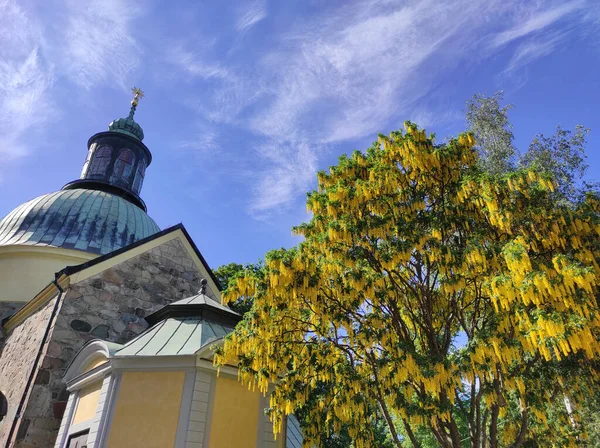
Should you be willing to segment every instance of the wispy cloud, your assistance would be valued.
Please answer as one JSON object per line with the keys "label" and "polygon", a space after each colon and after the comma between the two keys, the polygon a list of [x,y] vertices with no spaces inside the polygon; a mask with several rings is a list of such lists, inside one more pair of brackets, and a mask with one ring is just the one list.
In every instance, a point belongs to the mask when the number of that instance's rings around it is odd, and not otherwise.
{"label": "wispy cloud", "polygon": [[236,30],[243,33],[267,17],[266,5],[264,0],[255,0],[254,2],[250,3],[241,10],[236,21]]}
{"label": "wispy cloud", "polygon": [[[422,100],[436,88],[450,69],[472,65],[493,55],[511,41],[524,39],[507,66],[516,68],[551,53],[563,35],[539,36],[543,30],[586,6],[583,0],[560,3],[527,3],[493,0],[484,3],[461,0],[442,2],[432,0],[399,2],[387,0],[369,0],[336,7],[328,6],[318,17],[294,21],[283,34],[273,36],[272,45],[252,64],[239,65],[236,59],[224,61],[206,54],[196,64],[207,68],[218,59],[220,68],[227,71],[219,85],[213,86],[211,103],[205,105],[210,120],[234,124],[250,131],[262,140],[256,152],[261,167],[253,173],[256,187],[248,210],[257,217],[290,207],[311,184],[320,156],[329,148],[342,142],[356,140],[386,129],[394,120],[411,114],[432,120],[432,113]],[[241,31],[263,19],[262,3],[254,3],[235,22],[235,30]],[[455,120],[456,112],[441,114]]]}
{"label": "wispy cloud", "polygon": [[37,126],[52,117],[54,108],[48,94],[53,82],[52,67],[40,55],[39,46],[41,37],[39,28],[28,16],[27,11],[13,1],[0,2],[0,54],[0,169],[9,162],[27,154],[29,148],[20,140],[29,128]]}
{"label": "wispy cloud", "polygon": [[253,188],[254,201],[248,207],[249,211],[255,218],[264,220],[289,208],[290,200],[295,197],[298,191],[305,190],[307,185],[313,180],[317,169],[317,156],[315,145],[311,142],[294,142],[290,144],[282,144],[272,141],[258,149],[258,153],[262,156],[265,166],[262,171],[257,171],[260,175]]}
{"label": "wispy cloud", "polygon": [[[45,9],[35,2],[24,0],[0,0],[0,140],[3,161],[28,153],[24,135],[56,116],[60,99],[54,92],[58,82],[83,91],[106,85],[124,87],[125,79],[146,69],[181,92],[181,100],[191,111],[192,135],[175,143],[180,149],[193,152],[218,151],[225,158],[229,149],[220,145],[221,138],[229,132],[247,137],[252,169],[240,169],[251,191],[247,210],[258,219],[294,206],[314,180],[314,173],[328,151],[348,141],[356,141],[398,125],[403,118],[417,117],[425,123],[456,120],[456,112],[433,107],[431,99],[451,74],[457,75],[502,53],[506,74],[554,52],[568,36],[600,27],[598,16],[590,13],[594,0],[549,1],[489,0],[481,3],[470,0],[367,0],[343,3],[323,2],[308,15],[293,14],[280,8],[268,8],[264,0],[240,2],[239,7],[218,8],[218,24],[203,14],[206,4],[190,6],[192,13],[182,9],[173,13],[181,27],[167,30],[153,5],[117,0],[48,0]],[[270,29],[268,37],[256,31],[261,27]],[[151,26],[142,19],[153,13]],[[149,62],[141,65],[143,55]]]}
{"label": "wispy cloud", "polygon": [[555,33],[555,34],[541,38],[534,39],[520,44],[515,51],[507,66],[506,72],[514,70],[520,67],[531,63],[553,52],[559,43],[563,41],[566,37],[567,33]]}
{"label": "wispy cloud", "polygon": [[139,60],[140,51],[130,33],[130,23],[140,11],[134,5],[121,3],[115,0],[78,2],[74,0],[49,2],[48,15],[61,13],[50,21],[54,26],[42,20],[42,15],[29,3],[12,0],[0,0],[0,157],[2,165],[28,154],[29,149],[26,138],[29,133],[41,131],[44,124],[55,119],[60,113],[53,90],[57,78],[87,89],[108,81],[120,86],[127,74],[136,67]]}
{"label": "wispy cloud", "polygon": [[218,63],[209,62],[201,56],[198,51],[191,51],[186,49],[183,42],[177,42],[168,46],[165,52],[167,61],[175,66],[188,75],[194,77],[198,77],[205,80],[215,78],[226,79],[232,76],[227,69],[223,67]]}
{"label": "wispy cloud", "polygon": [[269,152],[261,151],[265,166],[249,210],[256,215],[275,209],[285,209],[291,205],[299,192],[307,189],[313,180],[319,156],[328,146],[380,131],[401,109],[407,110],[418,98],[427,93],[435,81],[433,76],[421,74],[421,69],[443,46],[444,41],[458,32],[464,24],[459,20],[447,20],[453,10],[434,1],[405,6],[372,0],[362,5],[337,10],[314,23],[304,23],[283,36],[282,45],[266,56],[256,67],[259,76],[267,80],[260,110],[251,113],[246,122],[253,132],[264,137]]}
{"label": "wispy cloud", "polygon": [[179,149],[197,154],[202,154],[203,158],[208,153],[220,152],[221,146],[219,143],[219,135],[216,130],[203,124],[196,125],[196,131],[192,133],[189,137],[179,142],[177,146]]}
{"label": "wispy cloud", "polygon": [[140,60],[141,52],[130,32],[135,28],[133,20],[139,16],[140,10],[135,3],[116,0],[94,0],[82,2],[77,0],[68,0],[66,4],[66,21],[64,34],[59,37],[60,46],[56,50],[62,54],[62,62],[65,68],[64,73],[81,86],[87,89],[107,81],[121,83],[126,75],[136,68]]}
{"label": "wispy cloud", "polygon": [[492,39],[491,44],[494,47],[499,47],[507,44],[515,40],[540,31],[574,12],[583,9],[586,5],[586,1],[578,0],[564,3],[557,6],[546,11],[533,10],[530,17],[517,23],[512,27],[498,34]]}

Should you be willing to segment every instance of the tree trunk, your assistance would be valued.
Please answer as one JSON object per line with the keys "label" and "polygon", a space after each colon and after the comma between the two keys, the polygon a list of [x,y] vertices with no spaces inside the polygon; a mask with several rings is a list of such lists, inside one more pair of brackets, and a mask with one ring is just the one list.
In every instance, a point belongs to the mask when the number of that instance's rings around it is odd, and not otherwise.
{"label": "tree trunk", "polygon": [[481,426],[482,435],[481,438],[481,448],[487,448],[487,421],[489,413],[488,409],[485,409],[484,412],[482,421]]}
{"label": "tree trunk", "polygon": [[403,418],[403,422],[405,430],[412,443],[414,448],[419,448],[422,446],[416,438],[412,429],[407,421]]}
{"label": "tree trunk", "polygon": [[498,448],[497,441],[497,431],[499,411],[500,408],[498,404],[493,404],[491,410],[491,417],[489,433],[490,443],[490,448]]}
{"label": "tree trunk", "polygon": [[401,441],[396,430],[393,420],[391,417],[383,399],[379,397],[377,399],[391,434],[394,442],[397,447],[402,448],[403,446]]}
{"label": "tree trunk", "polygon": [[433,433],[435,438],[440,446],[443,448],[452,448],[447,436],[443,430],[444,429],[440,428],[437,424],[432,424],[430,427]]}
{"label": "tree trunk", "polygon": [[521,448],[525,442],[528,425],[528,412],[526,408],[522,402],[521,405],[522,409],[521,414],[521,427],[517,438],[515,442],[512,446],[512,448]]}
{"label": "tree trunk", "polygon": [[450,432],[450,436],[452,440],[453,447],[456,448],[461,448],[462,446],[461,440],[461,436],[455,421],[452,418],[448,424],[448,425]]}

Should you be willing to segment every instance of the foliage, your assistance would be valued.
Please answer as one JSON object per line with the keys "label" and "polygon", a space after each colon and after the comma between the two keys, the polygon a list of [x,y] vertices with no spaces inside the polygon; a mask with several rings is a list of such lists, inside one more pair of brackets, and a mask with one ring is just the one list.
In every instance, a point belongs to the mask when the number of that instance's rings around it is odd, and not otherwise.
{"label": "foliage", "polygon": [[228,286],[230,281],[239,275],[244,273],[244,266],[240,264],[236,263],[230,263],[228,264],[222,265],[215,269],[213,271],[222,288],[226,289]]}
{"label": "foliage", "polygon": [[[320,410],[319,403],[331,393],[329,389],[332,385],[319,382],[315,386],[309,393],[309,397],[303,406],[295,410],[294,414],[298,419],[302,428],[309,428],[315,418],[325,421],[327,420],[326,412],[321,412],[321,415],[316,416],[315,410]],[[345,424],[339,431],[335,431],[330,424],[320,441],[319,448],[352,448],[354,445],[348,431],[348,427]],[[380,448],[393,448],[393,443],[389,438],[389,431],[385,422],[379,415],[373,424],[372,428],[374,437],[373,444]],[[378,409],[373,409],[372,412],[377,413]]]}
{"label": "foliage", "polygon": [[582,421],[582,426],[588,431],[588,448],[600,448],[600,397],[597,390],[592,390],[590,394],[585,399],[585,400],[579,403],[574,403],[574,407],[581,407],[583,412]]}
{"label": "foliage", "polygon": [[[270,398],[275,431],[279,429],[283,416],[306,405],[317,385],[325,385],[316,405],[308,409],[310,426],[305,428],[306,444],[320,443],[329,431],[347,430],[357,447],[376,446],[374,430],[378,414],[383,416],[396,446],[420,445],[417,434],[426,432],[442,447],[461,447],[464,438],[473,446],[544,446],[572,444],[586,437],[577,407],[570,415],[548,415],[548,406],[565,396],[576,402],[598,387],[600,317],[597,299],[599,270],[600,200],[591,194],[583,200],[565,205],[554,200],[555,183],[548,174],[521,168],[502,176],[482,173],[471,133],[437,146],[413,124],[407,122],[405,131],[383,136],[366,152],[341,157],[338,165],[318,174],[319,190],[309,193],[307,203],[314,218],[294,230],[306,238],[294,249],[269,252],[262,270],[249,271],[229,284],[226,300],[254,297],[252,307],[215,356],[216,364],[237,363],[242,381],[267,392],[270,383],[277,385]],[[467,341],[463,346],[453,346],[459,336]],[[396,431],[396,422],[406,436]]]}
{"label": "foliage", "polygon": [[590,130],[581,125],[577,125],[573,133],[558,126],[555,134],[549,138],[541,134],[535,137],[529,148],[520,161],[521,165],[534,168],[539,171],[551,173],[558,186],[558,192],[562,197],[573,200],[577,193],[577,189],[588,167],[585,161],[585,148],[586,138]]}
{"label": "foliage", "polygon": [[512,126],[507,113],[515,107],[511,104],[501,105],[504,93],[500,90],[490,97],[480,94],[473,95],[467,102],[466,121],[477,142],[476,149],[479,154],[479,164],[482,170],[492,175],[503,175],[514,171],[517,167],[534,169],[538,172],[546,174],[554,179],[557,187],[555,194],[556,200],[571,201],[591,188],[598,189],[598,185],[589,185],[582,181],[588,167],[586,162],[585,143],[590,130],[578,124],[573,131],[566,130],[559,126],[554,134],[549,137],[539,134],[534,138],[526,152],[522,154],[513,144]]}
{"label": "foliage", "polygon": [[[262,268],[264,263],[260,262],[256,264],[249,264],[245,266],[237,263],[231,263],[220,266],[213,271],[222,287],[227,288],[229,284],[237,278],[242,276],[247,269],[253,272]],[[325,392],[326,385],[321,384],[310,392],[309,398],[303,407],[296,410],[295,414],[298,419],[302,427],[310,425],[310,420],[311,416],[309,411],[313,406],[317,406],[320,398]],[[335,433],[331,427],[321,442],[321,448],[352,448],[352,441],[345,426],[339,432]],[[381,421],[378,421],[374,427],[375,440],[380,448],[391,448],[391,443],[387,438],[388,431]],[[230,304],[231,308],[243,315],[251,309],[252,303],[252,297],[244,297],[235,301]]]}
{"label": "foliage", "polygon": [[[514,107],[510,105],[501,106],[502,92],[498,92],[491,97],[479,94],[473,96],[467,104],[467,121],[475,131],[482,129],[487,129],[487,138],[483,144],[476,146],[480,154],[480,164],[484,170],[494,166],[504,166],[507,172],[514,170],[516,166],[523,168],[532,168],[541,173],[545,173],[556,180],[557,191],[553,194],[554,200],[564,203],[577,202],[591,189],[599,190],[599,183],[591,184],[582,180],[588,168],[586,161],[585,148],[586,138],[590,130],[578,124],[573,131],[566,130],[559,126],[551,138],[538,133],[523,155],[515,147],[512,152],[502,150],[512,144],[512,129],[507,112]],[[598,409],[597,404],[593,399],[594,391],[590,391],[585,400],[572,404],[585,414],[586,424],[590,440],[600,440],[600,426],[588,417],[594,415],[589,409]],[[547,411],[552,421],[547,427],[552,428],[555,424],[562,425],[562,421],[556,421],[557,416],[565,417],[565,396],[558,396]],[[505,158],[505,163],[487,164],[487,159],[496,160]],[[497,170],[491,169],[490,174],[504,174],[501,169]],[[489,142],[505,142],[504,145],[485,145]],[[518,159],[518,164],[514,165],[514,154]]]}
{"label": "foliage", "polygon": [[[219,282],[221,287],[225,288],[225,294],[230,283],[239,277],[242,277],[246,272],[253,273],[260,273],[264,266],[262,261],[252,264],[243,265],[236,263],[231,263],[224,265],[222,265],[213,271]],[[249,311],[252,306],[252,297],[244,296],[240,296],[236,300],[229,303],[230,308],[242,315]]]}
{"label": "foliage", "polygon": [[503,92],[499,91],[490,97],[480,94],[475,94],[467,101],[466,121],[477,143],[476,148],[480,154],[479,162],[483,170],[491,174],[502,174],[514,170],[516,150],[513,145],[513,137],[512,128],[508,116],[508,111],[514,107],[509,104],[504,106],[500,106],[503,96]]}

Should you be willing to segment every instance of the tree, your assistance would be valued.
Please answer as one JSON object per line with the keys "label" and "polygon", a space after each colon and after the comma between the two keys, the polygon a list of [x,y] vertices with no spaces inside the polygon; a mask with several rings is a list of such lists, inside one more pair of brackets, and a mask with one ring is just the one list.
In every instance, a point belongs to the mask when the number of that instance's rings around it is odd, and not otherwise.
{"label": "tree", "polygon": [[[224,292],[226,293],[227,289],[232,281],[239,277],[241,277],[247,272],[260,272],[263,268],[263,262],[261,261],[254,264],[248,263],[250,264],[243,265],[236,263],[231,263],[219,266],[218,268],[213,271],[219,282],[221,287],[225,288]],[[252,297],[245,296],[241,296],[229,304],[230,308],[242,315],[249,311],[252,306]]]}
{"label": "tree", "polygon": [[[298,419],[302,429],[306,428],[308,429],[314,424],[314,420],[317,419],[323,422],[327,421],[327,411],[320,406],[323,400],[327,400],[331,393],[331,383],[326,383],[318,382],[310,391],[307,399],[303,406],[294,410],[294,414]],[[348,430],[348,425],[343,425],[338,431],[334,430],[332,421],[330,425],[322,430],[319,442],[319,448],[353,448],[354,444]],[[376,416],[371,424],[371,429],[373,433],[373,444],[379,448],[393,448],[394,444],[389,437],[389,431],[385,422],[379,413],[377,407],[370,411]]]}
{"label": "tree", "polygon": [[522,154],[513,144],[512,124],[507,113],[515,107],[511,104],[501,105],[504,97],[501,90],[492,95],[475,94],[467,101],[466,120],[469,129],[473,134],[477,143],[475,147],[479,155],[479,164],[482,170],[492,175],[502,175],[514,171],[517,167],[534,169],[538,172],[547,174],[556,180],[557,190],[555,194],[557,200],[570,200],[592,188],[597,189],[597,185],[589,185],[582,181],[588,167],[586,162],[585,145],[589,130],[581,125],[577,125],[574,131],[566,130],[559,126],[554,134],[549,138],[540,133],[534,138],[526,152]]}
{"label": "tree", "polygon": [[[249,264],[245,266],[237,263],[231,263],[220,266],[213,271],[219,282],[226,292],[231,281],[235,286],[235,279],[242,277],[247,270],[251,272],[259,272],[263,265],[263,261],[253,264]],[[315,409],[318,405],[323,396],[326,396],[327,384],[318,384],[310,393],[307,402],[300,408],[295,410],[295,414],[299,421],[302,428],[309,426],[311,421],[314,416],[310,411]],[[352,440],[348,433],[347,427],[343,427],[336,433],[331,427],[321,441],[321,448],[352,448]],[[377,446],[381,448],[390,448],[393,446],[387,438],[388,432],[380,417],[374,425],[373,429]],[[253,298],[244,296],[230,303],[231,308],[243,315],[250,310],[252,306]],[[324,415],[320,417],[325,420],[327,416]]]}
{"label": "tree", "polygon": [[546,138],[543,134],[538,134],[531,143],[528,150],[521,159],[520,164],[525,167],[531,167],[541,172],[550,173],[557,182],[558,192],[564,199],[573,199],[582,185],[582,180],[588,166],[585,160],[585,148],[586,138],[590,130],[581,125],[577,125],[573,133],[558,126],[555,135]]}
{"label": "tree", "polygon": [[[471,133],[437,146],[413,123],[406,123],[406,133],[398,131],[381,137],[365,154],[358,152],[340,158],[338,165],[318,174],[319,189],[308,194],[307,204],[314,217],[294,230],[306,239],[295,248],[268,252],[263,270],[247,273],[230,284],[225,299],[253,296],[253,306],[215,355],[216,364],[236,363],[242,380],[266,392],[273,383],[270,414],[277,432],[284,416],[305,405],[316,387],[325,385],[317,405],[309,409],[311,426],[305,427],[306,444],[319,444],[331,429],[337,432],[345,428],[357,447],[375,446],[373,424],[382,414],[396,446],[420,446],[419,434],[426,432],[442,447],[462,447],[464,439],[471,447],[546,446],[562,439],[572,444],[586,436],[577,408],[570,414],[546,415],[551,403],[565,396],[576,402],[599,386],[600,312],[597,299],[599,276],[600,200],[592,194],[567,205],[554,200],[555,182],[548,174],[521,168],[505,174],[490,175],[481,169]],[[549,417],[562,423],[550,427]],[[457,347],[457,337],[466,341]],[[395,429],[398,423],[405,436]]]}
{"label": "tree", "polygon": [[243,274],[244,269],[245,269],[243,265],[236,263],[231,263],[222,265],[215,269],[213,271],[222,288],[226,289],[228,286],[230,281],[239,275]]}
{"label": "tree", "polygon": [[479,163],[485,171],[491,174],[502,174],[514,170],[517,151],[513,145],[513,139],[512,126],[508,117],[508,111],[514,107],[510,104],[504,106],[500,105],[504,96],[502,91],[498,91],[491,98],[481,94],[475,94],[467,101],[466,122],[477,143],[476,148],[480,154]]}

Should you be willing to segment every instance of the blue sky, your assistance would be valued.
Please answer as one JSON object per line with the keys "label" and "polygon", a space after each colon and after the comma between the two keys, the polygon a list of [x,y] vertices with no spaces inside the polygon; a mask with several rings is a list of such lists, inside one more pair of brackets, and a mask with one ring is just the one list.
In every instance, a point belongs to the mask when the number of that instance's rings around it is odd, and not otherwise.
{"label": "blue sky", "polygon": [[550,1],[402,0],[335,1],[331,0],[230,1],[0,0],[0,216],[37,195],[55,191],[78,176],[86,155],[87,139],[115,118],[128,115],[131,86],[139,86],[147,93],[136,114],[154,158],[148,170],[142,193],[150,214],[162,228],[182,221],[213,268],[229,261],[254,262],[269,249],[297,244],[290,227],[309,218],[305,209],[304,194],[315,186],[315,171],[333,165],[340,154],[369,146],[379,132],[388,133],[409,119],[444,137],[464,130],[464,106],[471,93],[504,90],[506,100],[517,107],[511,112],[517,146],[523,151],[536,133],[551,134],[557,124],[571,128],[580,123],[593,129],[588,144],[589,180],[600,180],[600,113],[600,6],[597,0]]}

